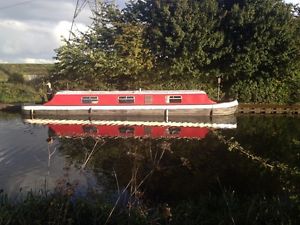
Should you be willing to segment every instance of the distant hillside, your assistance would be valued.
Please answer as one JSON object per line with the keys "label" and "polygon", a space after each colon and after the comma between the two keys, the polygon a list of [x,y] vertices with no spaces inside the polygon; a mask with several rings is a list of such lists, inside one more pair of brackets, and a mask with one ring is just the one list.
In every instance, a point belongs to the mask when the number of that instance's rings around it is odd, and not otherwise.
{"label": "distant hillside", "polygon": [[23,77],[27,80],[33,79],[34,78],[38,76],[48,76],[50,71],[53,67],[55,65],[51,64],[0,64],[0,81],[6,81],[10,75],[14,74],[18,74],[23,75]]}

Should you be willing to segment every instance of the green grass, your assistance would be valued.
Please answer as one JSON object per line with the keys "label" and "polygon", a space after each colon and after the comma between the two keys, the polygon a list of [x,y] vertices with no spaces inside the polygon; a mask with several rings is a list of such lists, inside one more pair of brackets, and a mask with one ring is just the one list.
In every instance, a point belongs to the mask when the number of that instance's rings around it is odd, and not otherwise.
{"label": "green grass", "polygon": [[145,204],[141,205],[133,205],[129,208],[127,204],[118,205],[115,209],[113,202],[109,203],[99,196],[94,196],[92,201],[84,198],[75,199],[69,191],[68,194],[49,194],[35,195],[31,193],[17,202],[10,201],[4,194],[0,194],[0,224],[15,225],[31,224],[40,225],[44,224],[59,225],[67,224],[72,225],[115,224],[148,224],[201,225],[229,224],[276,225],[295,225],[300,223],[300,212],[299,199],[261,196],[246,196],[240,197],[232,192],[225,192],[220,195],[195,196],[195,200],[181,202],[169,205],[163,204],[158,204],[150,206]]}
{"label": "green grass", "polygon": [[286,224],[295,225],[300,223],[300,214],[299,200],[291,199],[287,197],[271,196],[262,196],[258,195],[250,196],[238,196],[233,192],[226,192],[221,196],[216,196],[212,195],[204,196],[200,199],[182,203],[174,208],[174,218],[175,224],[188,225],[209,224],[246,224],[258,225],[260,224],[269,225]]}
{"label": "green grass", "polygon": [[22,75],[26,77],[28,75],[47,76],[49,75],[49,71],[53,68],[53,64],[0,64],[0,82],[7,81],[9,77],[13,74],[18,74]]}
{"label": "green grass", "polygon": [[43,93],[38,92],[35,87],[41,87],[41,85],[36,82],[42,82],[38,79],[33,81],[26,81],[29,77],[27,76],[35,76],[40,77],[49,76],[50,71],[53,67],[53,64],[0,64],[0,103],[24,103],[41,102]]}

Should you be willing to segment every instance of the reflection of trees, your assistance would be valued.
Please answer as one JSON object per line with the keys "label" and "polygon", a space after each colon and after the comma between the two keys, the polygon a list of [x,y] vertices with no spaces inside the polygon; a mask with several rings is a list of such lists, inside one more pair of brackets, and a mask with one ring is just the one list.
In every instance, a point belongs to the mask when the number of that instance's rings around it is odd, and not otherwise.
{"label": "reflection of trees", "polygon": [[300,141],[299,137],[300,131],[300,117],[284,116],[243,116],[238,118],[238,127],[235,133],[236,138],[239,143],[245,148],[263,157],[272,161],[277,161],[288,164],[291,166],[299,167],[297,168],[300,169]]}
{"label": "reflection of trees", "polygon": [[20,118],[20,114],[14,113],[9,113],[2,111],[0,111],[0,116],[1,120],[5,120],[18,119]]}
{"label": "reflection of trees", "polygon": [[266,159],[262,157],[257,155],[241,146],[239,142],[234,139],[233,137],[229,139],[221,134],[216,132],[215,134],[222,143],[226,144],[228,150],[237,152],[243,156],[249,159],[255,163],[260,167],[269,170],[272,174],[277,176],[281,182],[282,190],[285,192],[289,192],[290,194],[294,194],[298,195],[299,186],[300,182],[300,171],[297,167],[293,167],[288,164],[283,163],[278,161],[271,161],[270,159]]}
{"label": "reflection of trees", "polygon": [[[220,193],[220,183],[224,189],[232,189],[240,193],[254,194],[261,193],[277,193],[281,190],[279,186],[280,182],[274,174],[267,169],[259,167],[249,159],[242,156],[236,152],[227,151],[227,147],[225,143],[220,143],[215,135],[209,135],[206,139],[202,140],[174,139],[126,138],[108,139],[94,139],[90,138],[70,139],[65,138],[60,140],[61,144],[60,151],[67,156],[70,164],[74,164],[77,168],[81,168],[86,161],[88,156],[93,152],[92,156],[88,161],[86,168],[93,171],[98,178],[99,183],[106,185],[107,191],[117,189],[121,193],[126,187],[126,196],[122,195],[133,204],[142,199],[157,202],[170,201],[184,199],[192,199],[204,194],[211,193]],[[97,141],[100,142],[95,146]]]}
{"label": "reflection of trees", "polygon": [[[245,115],[238,117],[238,129],[229,131],[225,136],[217,134],[220,141],[227,145],[227,149],[237,152],[243,156],[250,159],[253,163],[270,171],[271,175],[280,180],[282,190],[297,194],[299,194],[300,174],[300,141],[299,137],[300,131],[300,121],[298,116],[268,115],[263,116],[253,115]],[[236,138],[231,138],[233,136]]]}

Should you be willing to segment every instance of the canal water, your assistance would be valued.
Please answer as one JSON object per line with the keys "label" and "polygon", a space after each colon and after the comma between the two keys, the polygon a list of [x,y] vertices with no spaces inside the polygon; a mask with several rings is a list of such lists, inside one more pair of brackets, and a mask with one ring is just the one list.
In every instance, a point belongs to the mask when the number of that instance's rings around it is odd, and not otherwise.
{"label": "canal water", "polygon": [[30,191],[35,193],[56,192],[67,192],[71,190],[75,196],[91,196],[98,194],[113,195],[117,193],[127,193],[127,199],[133,191],[136,197],[141,192],[144,198],[153,202],[166,202],[191,199],[195,196],[228,190],[249,195],[259,193],[268,194],[279,194],[288,189],[293,192],[300,190],[299,178],[300,164],[300,116],[257,116],[251,115],[238,116],[222,128],[222,120],[210,127],[204,126],[190,127],[175,125],[153,126],[114,124],[100,124],[92,126],[88,124],[63,124],[47,122],[48,124],[33,124],[23,120],[20,114],[11,114],[0,112],[0,189],[11,198],[16,198]]}

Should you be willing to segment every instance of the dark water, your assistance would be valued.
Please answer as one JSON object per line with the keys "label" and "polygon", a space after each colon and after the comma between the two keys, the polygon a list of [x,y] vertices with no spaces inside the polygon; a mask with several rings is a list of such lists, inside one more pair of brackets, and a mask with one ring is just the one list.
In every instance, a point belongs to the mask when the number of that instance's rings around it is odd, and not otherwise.
{"label": "dark water", "polygon": [[0,189],[14,197],[31,190],[35,192],[44,191],[66,191],[70,185],[77,195],[92,195],[96,193],[113,194],[119,192],[126,193],[126,199],[131,195],[127,193],[142,194],[147,199],[156,202],[161,202],[191,199],[198,195],[230,190],[245,194],[262,193],[267,194],[276,194],[288,189],[295,192],[300,189],[299,175],[300,167],[300,117],[284,116],[238,116],[236,120],[237,127],[228,129],[188,128],[177,126],[155,126],[111,125],[92,126],[88,124],[82,125],[63,125],[59,124],[39,125],[24,123],[20,115],[0,113]]}

